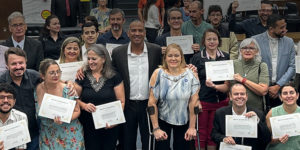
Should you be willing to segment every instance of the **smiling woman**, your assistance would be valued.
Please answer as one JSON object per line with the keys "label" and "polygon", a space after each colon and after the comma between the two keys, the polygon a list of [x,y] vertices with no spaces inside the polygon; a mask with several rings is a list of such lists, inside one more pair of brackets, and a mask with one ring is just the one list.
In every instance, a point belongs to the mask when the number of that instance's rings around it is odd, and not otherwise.
{"label": "smiling woman", "polygon": [[50,58],[56,60],[59,58],[60,50],[60,48],[62,44],[65,39],[65,36],[60,32],[61,26],[60,27],[60,22],[57,16],[53,15],[50,16],[46,18],[45,23],[40,35],[39,40],[42,44],[44,52],[44,57],[46,58]]}
{"label": "smiling woman", "polygon": [[[272,132],[271,128],[270,117],[272,117],[290,114],[296,113],[300,113],[300,108],[297,104],[296,101],[298,100],[299,94],[297,89],[290,85],[283,85],[279,91],[279,97],[282,102],[282,105],[272,108],[268,113],[266,117],[267,120],[267,124],[271,132]],[[300,140],[300,136],[296,136],[290,137],[286,134],[280,138],[274,139],[273,138],[267,148],[267,150],[273,150],[292,149],[299,149],[300,145],[299,140]]]}
{"label": "smiling woman", "polygon": [[167,48],[164,56],[163,57],[163,64],[160,68],[156,69],[152,75],[150,82],[150,94],[148,103],[148,107],[154,108],[155,112],[151,117],[151,120],[153,128],[153,133],[157,141],[155,147],[157,150],[161,150],[170,149],[170,143],[171,129],[173,129],[174,137],[174,141],[173,147],[176,147],[178,149],[189,149],[189,145],[187,141],[194,139],[196,135],[196,131],[195,126],[196,116],[194,112],[194,108],[197,102],[200,85],[196,75],[192,71],[185,67],[186,65],[183,53],[179,45],[175,44],[170,44]]}
{"label": "smiling woman", "polygon": [[[70,123],[63,123],[60,117],[56,116],[54,119],[50,119],[39,116],[40,122],[39,149],[73,149],[84,150],[83,128],[81,124],[78,119],[80,112],[79,104],[77,102],[74,109],[72,115]],[[55,60],[50,59],[46,59],[41,62],[39,70],[41,75],[41,77],[44,81],[37,86],[35,93],[35,99],[37,103],[36,108],[38,116],[43,99],[45,93],[50,94],[57,96],[66,98],[65,101],[75,101],[74,96],[68,96],[69,89],[60,79],[61,75],[61,71],[59,66]]]}
{"label": "smiling woman", "polygon": [[[229,60],[229,54],[221,51],[217,48],[221,45],[221,39],[219,34],[217,30],[213,29],[208,29],[204,32],[202,40],[202,45],[206,48],[201,51],[193,56],[191,60],[191,63],[196,66],[198,70],[198,74],[201,86],[199,94],[199,98],[203,107],[203,112],[199,114],[199,124],[200,140],[200,144],[201,148],[205,148],[207,145],[208,149],[216,149],[216,145],[211,139],[210,133],[211,133],[214,116],[214,114],[217,109],[227,105],[228,104],[227,91],[216,91],[213,87],[205,85],[206,79],[205,62]],[[217,85],[224,84],[224,81],[219,81],[213,83],[210,81],[213,85]]]}
{"label": "smiling woman", "polygon": [[71,62],[82,61],[82,55],[80,43],[79,39],[75,37],[68,37],[63,43],[61,48],[60,57],[58,61],[60,63],[66,63]]}
{"label": "smiling woman", "polygon": [[118,74],[112,69],[110,57],[105,47],[101,45],[92,44],[87,50],[88,58],[88,62],[84,73],[85,77],[81,80],[76,80],[79,86],[77,85],[78,93],[81,93],[79,104],[82,111],[80,118],[79,118],[82,124],[84,129],[84,133],[85,145],[86,149],[92,149],[111,150],[116,148],[117,137],[118,133],[118,126],[111,126],[107,124],[105,129],[95,129],[94,122],[93,123],[92,113],[96,111],[96,106],[99,105],[104,104],[115,101],[120,101],[124,109],[124,104],[125,98],[123,82],[119,74]]}

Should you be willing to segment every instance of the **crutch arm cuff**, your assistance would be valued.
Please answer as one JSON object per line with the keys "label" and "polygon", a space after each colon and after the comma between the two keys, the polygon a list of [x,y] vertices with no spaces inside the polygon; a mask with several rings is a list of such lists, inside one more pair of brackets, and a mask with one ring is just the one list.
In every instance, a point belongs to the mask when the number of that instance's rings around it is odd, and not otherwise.
{"label": "crutch arm cuff", "polygon": [[155,114],[155,110],[154,106],[148,106],[147,109],[147,113],[150,115],[154,115]]}

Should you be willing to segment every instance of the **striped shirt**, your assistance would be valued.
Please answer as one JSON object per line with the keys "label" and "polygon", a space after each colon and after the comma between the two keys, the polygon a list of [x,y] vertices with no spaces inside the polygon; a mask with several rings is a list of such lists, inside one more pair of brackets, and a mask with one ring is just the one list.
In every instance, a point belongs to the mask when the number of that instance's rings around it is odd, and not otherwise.
{"label": "striped shirt", "polygon": [[[22,112],[15,109],[12,109],[9,116],[7,120],[3,123],[1,119],[0,120],[0,127],[14,123],[22,120],[26,120],[26,121],[28,125],[28,122],[26,114]],[[26,149],[26,144],[22,144],[24,145],[21,145],[15,148],[18,149]]]}

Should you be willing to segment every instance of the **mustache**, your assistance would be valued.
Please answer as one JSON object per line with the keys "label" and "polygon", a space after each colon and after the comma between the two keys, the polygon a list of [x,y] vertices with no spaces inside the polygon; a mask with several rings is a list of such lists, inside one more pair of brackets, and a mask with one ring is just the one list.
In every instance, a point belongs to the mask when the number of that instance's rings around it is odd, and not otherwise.
{"label": "mustache", "polygon": [[1,107],[5,105],[7,105],[11,106],[12,105],[7,102],[4,102],[4,103],[0,105]]}
{"label": "mustache", "polygon": [[22,67],[23,68],[16,69],[13,71],[19,71],[20,70],[24,71],[26,69]]}

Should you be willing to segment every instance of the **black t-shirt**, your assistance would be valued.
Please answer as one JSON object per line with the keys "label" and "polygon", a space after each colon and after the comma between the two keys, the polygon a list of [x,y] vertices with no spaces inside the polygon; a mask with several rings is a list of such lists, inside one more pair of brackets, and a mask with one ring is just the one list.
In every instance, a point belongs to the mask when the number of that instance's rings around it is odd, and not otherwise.
{"label": "black t-shirt", "polygon": [[[82,102],[87,103],[91,103],[95,105],[95,106],[115,101],[117,100],[115,95],[114,88],[122,82],[122,79],[119,74],[114,75],[112,78],[106,80],[102,88],[97,92],[92,88],[91,83],[87,76],[87,74],[85,74],[85,78],[82,80],[76,80],[76,81],[82,88],[82,92],[80,98]],[[86,130],[87,129],[91,132],[95,129],[91,113],[84,111],[86,110],[81,110],[81,114],[79,118],[80,121]]]}

